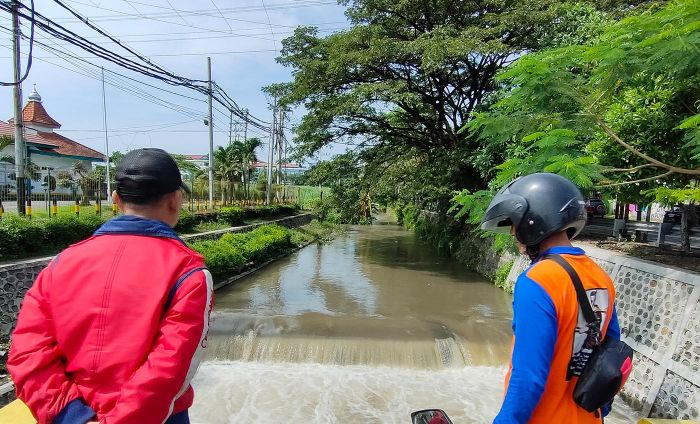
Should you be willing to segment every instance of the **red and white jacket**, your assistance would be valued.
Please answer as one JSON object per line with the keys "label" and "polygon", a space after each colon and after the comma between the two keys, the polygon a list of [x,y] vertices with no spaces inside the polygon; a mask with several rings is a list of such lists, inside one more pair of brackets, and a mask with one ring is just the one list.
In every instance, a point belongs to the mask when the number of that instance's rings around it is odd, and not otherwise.
{"label": "red and white jacket", "polygon": [[172,229],[162,222],[131,216],[122,216],[106,222],[91,238],[66,249],[43,270],[25,297],[12,339],[8,368],[16,386],[18,397],[26,403],[40,423],[84,423],[96,416],[101,424],[136,423],[163,423],[173,414],[186,410],[192,405],[194,394],[190,384],[206,348],[210,314],[213,304],[213,282],[201,256],[186,246]]}

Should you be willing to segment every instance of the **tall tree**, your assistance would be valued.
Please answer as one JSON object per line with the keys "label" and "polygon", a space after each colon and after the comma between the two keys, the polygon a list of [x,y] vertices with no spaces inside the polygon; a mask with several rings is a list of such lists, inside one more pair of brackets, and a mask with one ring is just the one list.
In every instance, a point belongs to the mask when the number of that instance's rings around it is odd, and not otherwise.
{"label": "tall tree", "polygon": [[[496,185],[516,176],[540,170],[556,172],[571,176],[582,186],[593,187],[619,196],[623,201],[646,202],[655,199],[655,189],[697,190],[695,182],[700,175],[700,80],[700,3],[696,0],[677,0],[661,7],[656,6],[609,26],[589,43],[568,45],[525,55],[498,76],[503,89],[495,95],[490,110],[478,114],[468,127],[470,131],[477,132],[490,151],[501,152],[502,163],[497,166]],[[696,196],[681,195],[676,199],[692,199]]]}

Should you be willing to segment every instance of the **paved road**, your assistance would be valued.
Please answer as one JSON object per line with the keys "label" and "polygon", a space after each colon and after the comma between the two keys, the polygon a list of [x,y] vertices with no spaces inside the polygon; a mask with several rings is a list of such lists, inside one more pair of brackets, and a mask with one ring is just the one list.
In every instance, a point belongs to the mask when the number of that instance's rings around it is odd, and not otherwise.
{"label": "paved road", "polygon": [[[591,218],[584,230],[584,234],[601,235],[612,236],[613,224],[614,220],[607,218]],[[647,234],[649,243],[656,243],[658,237],[659,223],[649,222],[628,221],[626,225],[627,231],[633,237],[636,230],[644,230]],[[665,243],[672,245],[680,245],[680,225],[674,225],[670,234],[666,235]],[[700,228],[691,229],[690,242],[692,247],[696,248],[700,248]]]}

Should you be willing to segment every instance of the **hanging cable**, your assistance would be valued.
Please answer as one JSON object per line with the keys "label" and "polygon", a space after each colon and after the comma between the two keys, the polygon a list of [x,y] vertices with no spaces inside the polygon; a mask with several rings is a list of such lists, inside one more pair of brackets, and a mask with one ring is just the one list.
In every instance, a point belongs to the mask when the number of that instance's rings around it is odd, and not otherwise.
{"label": "hanging cable", "polygon": [[[34,18],[35,9],[34,4],[34,0],[30,0],[31,6],[31,14],[32,14],[30,30],[29,47],[26,69],[24,75],[16,82],[0,82],[0,86],[13,86],[18,85],[25,81],[29,74],[32,64],[33,51],[34,31],[35,31]],[[18,26],[17,30],[21,35],[21,30]],[[18,0],[18,8],[22,5]]]}

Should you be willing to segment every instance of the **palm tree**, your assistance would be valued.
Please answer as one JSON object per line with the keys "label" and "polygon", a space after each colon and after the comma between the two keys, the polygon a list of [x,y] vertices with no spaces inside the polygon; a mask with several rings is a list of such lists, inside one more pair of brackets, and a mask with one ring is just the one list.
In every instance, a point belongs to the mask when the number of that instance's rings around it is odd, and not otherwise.
{"label": "palm tree", "polygon": [[[215,173],[221,183],[222,197],[222,201],[226,202],[230,199],[235,200],[235,195],[231,196],[231,184],[236,181],[236,178],[239,174],[240,164],[240,151],[234,143],[232,143],[225,147],[219,146],[214,153],[214,163]],[[223,186],[226,185],[226,190]]]}
{"label": "palm tree", "polygon": [[243,179],[244,190],[247,198],[250,198],[249,187],[253,165],[257,161],[256,150],[263,144],[259,138],[251,138],[237,143],[241,143],[239,147],[241,155],[241,171]]}
{"label": "palm tree", "polygon": [[14,163],[14,155],[8,155],[2,154],[2,150],[9,146],[14,144],[14,140],[13,137],[6,135],[2,135],[0,138],[0,162]]}

